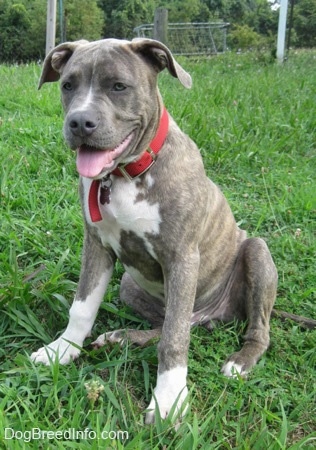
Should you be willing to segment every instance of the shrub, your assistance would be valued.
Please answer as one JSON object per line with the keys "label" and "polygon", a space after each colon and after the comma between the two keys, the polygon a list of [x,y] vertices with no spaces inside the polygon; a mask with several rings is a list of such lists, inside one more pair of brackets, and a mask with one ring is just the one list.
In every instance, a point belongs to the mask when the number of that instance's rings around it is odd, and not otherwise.
{"label": "shrub", "polygon": [[267,42],[265,38],[261,35],[256,32],[251,28],[247,25],[235,25],[231,31],[228,36],[228,45],[235,49],[245,50],[252,49],[259,49],[265,46]]}

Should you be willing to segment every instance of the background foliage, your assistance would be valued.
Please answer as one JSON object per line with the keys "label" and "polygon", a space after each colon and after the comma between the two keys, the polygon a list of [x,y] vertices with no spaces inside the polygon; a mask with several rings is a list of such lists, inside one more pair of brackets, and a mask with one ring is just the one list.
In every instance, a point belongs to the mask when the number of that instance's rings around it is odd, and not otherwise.
{"label": "background foliage", "polygon": [[[153,22],[154,12],[157,7],[165,7],[169,9],[169,22],[201,22],[222,20],[231,23],[231,27],[228,42],[231,49],[243,49],[263,47],[271,47],[275,46],[278,20],[278,11],[273,10],[268,0],[129,0],[91,0],[87,2],[83,0],[63,0],[64,8],[64,27],[66,40],[73,40],[83,38],[91,40],[103,37],[130,38],[134,36],[133,28],[142,24]],[[0,62],[22,62],[35,61],[43,58],[45,51],[46,17],[46,0],[0,0]],[[316,45],[316,0],[295,0],[292,39],[292,44],[301,47],[312,47]],[[57,43],[61,40],[59,36]]]}

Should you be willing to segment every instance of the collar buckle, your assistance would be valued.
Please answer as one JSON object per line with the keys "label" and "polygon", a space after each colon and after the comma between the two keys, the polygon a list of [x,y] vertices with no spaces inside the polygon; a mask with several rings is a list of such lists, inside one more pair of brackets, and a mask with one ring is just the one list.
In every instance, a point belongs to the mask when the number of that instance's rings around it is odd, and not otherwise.
{"label": "collar buckle", "polygon": [[119,165],[117,168],[125,179],[130,182],[133,180],[133,177],[129,175],[129,174],[125,168],[128,164],[129,163],[125,163],[127,164]]}
{"label": "collar buckle", "polygon": [[125,167],[129,165],[129,163],[123,164],[118,166],[117,168],[125,179],[130,182],[134,179],[139,177],[146,173],[155,163],[157,159],[157,154],[150,148],[146,149],[147,153],[148,152],[152,159],[152,160],[146,168],[142,171],[133,176],[129,174]]}

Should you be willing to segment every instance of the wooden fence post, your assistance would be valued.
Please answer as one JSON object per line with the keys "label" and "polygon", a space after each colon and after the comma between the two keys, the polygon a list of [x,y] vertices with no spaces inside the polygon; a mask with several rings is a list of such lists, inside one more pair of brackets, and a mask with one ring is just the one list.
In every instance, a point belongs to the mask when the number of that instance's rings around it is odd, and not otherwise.
{"label": "wooden fence post", "polygon": [[168,10],[165,8],[158,8],[155,10],[154,21],[154,25],[153,38],[165,44],[167,44],[167,39],[168,17]]}
{"label": "wooden fence post", "polygon": [[47,3],[47,18],[46,39],[46,56],[55,46],[56,23],[56,10],[57,0],[48,0]]}

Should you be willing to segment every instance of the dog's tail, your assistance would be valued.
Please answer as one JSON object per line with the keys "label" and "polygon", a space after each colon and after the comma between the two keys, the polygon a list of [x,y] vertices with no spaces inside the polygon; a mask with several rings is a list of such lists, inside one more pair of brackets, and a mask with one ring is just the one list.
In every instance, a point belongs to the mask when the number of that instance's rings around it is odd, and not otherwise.
{"label": "dog's tail", "polygon": [[279,318],[283,321],[287,320],[291,320],[296,322],[301,326],[304,328],[311,329],[315,329],[316,327],[316,320],[297,315],[289,313],[282,311],[280,311],[273,309],[271,315],[273,317]]}

